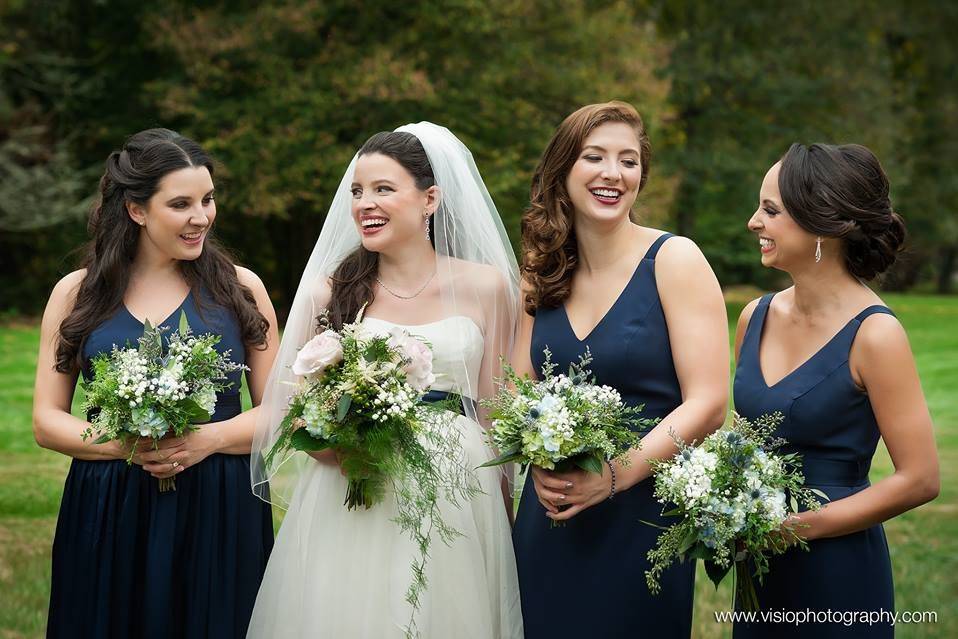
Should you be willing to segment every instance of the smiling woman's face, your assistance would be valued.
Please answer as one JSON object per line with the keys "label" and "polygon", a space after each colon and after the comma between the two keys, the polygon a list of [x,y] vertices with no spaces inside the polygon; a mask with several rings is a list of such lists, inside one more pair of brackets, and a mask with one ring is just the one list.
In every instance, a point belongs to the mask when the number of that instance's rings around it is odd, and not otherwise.
{"label": "smiling woman's face", "polygon": [[789,214],[783,204],[778,182],[781,165],[780,161],[772,166],[765,176],[759,193],[759,206],[748,221],[748,229],[758,236],[762,264],[788,272],[807,263],[814,258],[816,236],[801,228]]}
{"label": "smiling woman's face", "polygon": [[414,177],[397,161],[379,152],[361,156],[357,161],[351,190],[352,196],[352,216],[361,236],[363,246],[368,250],[380,253],[408,242],[428,242],[425,232],[428,215],[434,212],[436,204],[436,186],[423,191],[416,187]]}
{"label": "smiling woman's face", "polygon": [[628,217],[639,190],[643,168],[640,159],[640,145],[637,133],[632,126],[623,122],[608,122],[597,127],[585,138],[580,152],[566,179],[566,188],[578,216],[598,221],[613,221]]}
{"label": "smiling woman's face", "polygon": [[167,174],[160,180],[157,191],[145,205],[130,204],[129,209],[131,218],[142,227],[147,240],[161,253],[177,260],[195,260],[202,254],[205,238],[216,217],[213,182],[208,168],[200,166],[180,169]]}

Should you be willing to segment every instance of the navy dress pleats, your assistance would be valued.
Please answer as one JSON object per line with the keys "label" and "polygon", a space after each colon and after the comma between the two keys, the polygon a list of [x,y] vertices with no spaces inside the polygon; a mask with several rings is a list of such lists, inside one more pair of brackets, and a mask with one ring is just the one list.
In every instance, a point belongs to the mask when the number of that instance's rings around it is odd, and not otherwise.
{"label": "navy dress pleats", "polygon": [[[772,293],[762,298],[753,313],[742,342],[734,383],[735,411],[749,419],[780,411],[785,418],[775,434],[788,440],[788,451],[802,454],[806,484],[822,491],[834,502],[869,487],[868,473],[880,434],[869,398],[853,381],[848,364],[850,350],[861,323],[874,313],[894,314],[884,306],[869,306],[844,326],[821,350],[772,386],[768,386],[760,367],[759,350]],[[796,548],[770,560],[764,584],[756,584],[759,604],[763,611],[781,614],[785,611],[832,613],[839,621],[831,623],[737,623],[734,629],[735,639],[775,637],[827,639],[834,637],[889,638],[895,631],[888,623],[846,625],[837,615],[841,612],[894,611],[894,593],[890,557],[882,525],[848,535],[811,541],[809,553]]]}
{"label": "navy dress pleats", "polygon": [[[64,488],[52,552],[52,583],[47,636],[53,638],[243,638],[273,541],[271,508],[251,493],[248,455],[214,454],[176,476],[176,490],[160,494],[157,480],[136,465],[128,466],[125,460],[95,461],[73,459]],[[204,297],[199,305],[192,292],[161,326],[177,327],[181,308],[195,334],[214,333],[221,335],[218,351],[230,350],[233,361],[244,363],[245,350],[235,315]],[[84,345],[84,378],[91,379],[90,359],[117,346],[133,345],[144,327],[122,304],[116,313],[94,330]],[[232,387],[219,395],[211,422],[220,422],[239,415],[241,371],[231,374]]]}
{"label": "navy dress pleats", "polygon": [[[661,531],[640,522],[671,523],[661,516],[662,506],[654,499],[651,479],[581,512],[564,526],[552,529],[529,476],[525,484],[513,534],[519,578],[526,639],[633,638],[637,637],[688,638],[691,632],[694,574],[694,563],[674,565],[662,575],[662,592],[654,597],[647,589],[644,573],[649,566],[647,555]],[[629,405],[645,404],[643,416],[663,418],[681,404],[681,390],[674,367],[668,331],[655,280],[655,260],[658,250],[671,234],[664,234],[653,243],[612,308],[583,341],[574,334],[564,307],[536,310],[530,357],[537,370],[542,366],[546,346],[562,372],[589,347],[594,360],[591,367],[599,383],[615,387]]]}

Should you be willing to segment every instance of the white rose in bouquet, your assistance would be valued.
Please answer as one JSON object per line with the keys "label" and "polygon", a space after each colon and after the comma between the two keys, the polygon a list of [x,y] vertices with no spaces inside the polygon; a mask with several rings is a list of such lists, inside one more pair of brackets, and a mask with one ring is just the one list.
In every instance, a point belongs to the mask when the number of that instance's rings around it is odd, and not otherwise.
{"label": "white rose in bouquet", "polygon": [[418,391],[426,391],[435,381],[432,365],[432,353],[428,345],[399,328],[393,328],[390,332],[388,345],[399,350],[405,357],[403,368],[408,383]]}
{"label": "white rose in bouquet", "polygon": [[340,335],[333,330],[327,330],[314,337],[301,348],[292,367],[293,373],[297,375],[319,377],[325,369],[342,361],[343,357],[343,352]]}

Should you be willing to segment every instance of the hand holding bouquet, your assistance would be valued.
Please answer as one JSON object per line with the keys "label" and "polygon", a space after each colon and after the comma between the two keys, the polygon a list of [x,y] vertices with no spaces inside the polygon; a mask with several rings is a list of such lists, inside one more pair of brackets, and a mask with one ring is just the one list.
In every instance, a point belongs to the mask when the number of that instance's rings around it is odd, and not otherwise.
{"label": "hand holding bouquet", "polygon": [[[208,421],[215,410],[217,393],[229,387],[224,381],[229,373],[247,368],[230,360],[230,351],[220,353],[214,349],[221,336],[210,334],[193,336],[184,313],[180,313],[179,330],[170,335],[165,354],[161,328],[154,327],[147,321],[136,348],[115,348],[109,353],[101,353],[92,360],[93,380],[82,384],[86,395],[84,409],[99,409],[89,428],[82,435],[84,440],[96,435],[95,444],[117,440],[131,445],[128,463],[132,463],[136,440],[142,437],[152,439],[155,447],[159,439],[169,434],[177,437],[197,428],[196,424]],[[159,480],[161,493],[175,488],[174,477]]]}
{"label": "hand holding bouquet", "polygon": [[783,526],[789,513],[798,511],[798,501],[815,511],[821,506],[815,495],[826,497],[819,491],[805,487],[799,455],[774,453],[785,441],[771,434],[784,417],[779,412],[756,420],[754,424],[736,414],[732,423],[709,435],[699,447],[691,447],[675,437],[680,450],[672,459],[650,461],[655,477],[655,496],[664,504],[675,505],[663,515],[679,517],[679,521],[666,529],[649,555],[652,567],[646,574],[648,587],[654,593],[658,592],[660,575],[675,559],[696,558],[703,560],[709,577],[717,587],[734,563],[736,573],[736,595],[744,610],[758,610],[758,605],[750,563],[755,567],[754,575],[761,579],[768,571],[768,555],[781,554],[793,544],[807,549],[807,544],[793,529]]}
{"label": "hand holding bouquet", "polygon": [[640,446],[640,434],[630,427],[651,427],[658,421],[638,418],[643,407],[629,407],[624,404],[619,393],[613,387],[597,385],[588,366],[592,360],[588,348],[577,364],[571,364],[568,374],[555,374],[556,365],[551,361],[551,352],[546,348],[541,381],[519,377],[510,366],[505,366],[505,382],[497,396],[485,402],[492,420],[491,442],[500,452],[500,456],[482,465],[487,467],[516,461],[524,468],[530,464],[549,470],[568,471],[576,467],[601,475],[605,464],[613,460],[628,464],[627,451]]}
{"label": "hand holding bouquet", "polygon": [[429,346],[397,326],[385,333],[376,333],[362,323],[362,309],[354,323],[344,325],[339,332],[327,327],[302,347],[291,369],[302,378],[290,400],[288,412],[280,425],[279,439],[267,455],[266,464],[291,449],[310,452],[333,448],[348,482],[344,505],[349,509],[369,508],[383,501],[388,487],[393,488],[399,512],[397,524],[416,541],[420,554],[413,564],[414,581],[407,592],[407,601],[417,610],[419,595],[426,585],[424,571],[432,529],[448,544],[460,533],[443,522],[438,507],[440,496],[457,506],[459,499],[469,499],[477,490],[473,475],[464,462],[453,412],[459,412],[457,398],[431,404],[420,402],[435,380],[432,370],[432,352]]}

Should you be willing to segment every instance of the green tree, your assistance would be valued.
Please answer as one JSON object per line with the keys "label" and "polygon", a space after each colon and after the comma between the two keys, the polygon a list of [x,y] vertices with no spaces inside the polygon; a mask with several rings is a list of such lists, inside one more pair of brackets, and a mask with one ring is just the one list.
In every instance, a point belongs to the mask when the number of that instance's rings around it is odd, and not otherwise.
{"label": "green tree", "polygon": [[676,230],[699,241],[724,285],[745,282],[771,286],[777,275],[760,267],[755,240],[746,232],[745,224],[757,205],[757,196],[764,172],[795,142],[858,142],[868,145],[883,157],[897,134],[899,125],[892,117],[888,78],[890,63],[882,45],[880,24],[866,3],[758,3],[750,2],[710,3],[671,1],[657,3],[659,27],[673,49],[663,72],[671,81],[669,100],[672,110],[665,163],[679,181],[673,207]]}

